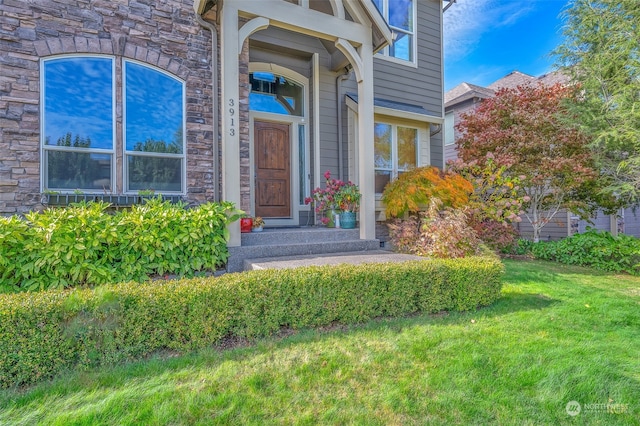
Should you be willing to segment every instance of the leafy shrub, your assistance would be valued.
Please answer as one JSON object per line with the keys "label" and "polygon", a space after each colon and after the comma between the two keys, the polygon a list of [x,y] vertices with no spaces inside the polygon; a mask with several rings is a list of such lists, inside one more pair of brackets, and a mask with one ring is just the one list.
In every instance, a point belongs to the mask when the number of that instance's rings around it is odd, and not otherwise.
{"label": "leafy shrub", "polygon": [[389,241],[396,252],[414,254],[419,240],[421,236],[421,228],[422,220],[417,216],[410,216],[403,219],[395,218],[388,221],[387,225],[389,232]]}
{"label": "leafy shrub", "polygon": [[468,225],[468,217],[462,209],[442,208],[442,202],[436,198],[432,198],[426,211],[420,213],[419,219],[414,216],[403,219],[395,219],[388,224],[391,243],[397,251],[425,256],[440,258],[459,258],[479,253],[481,242],[475,230]]}
{"label": "leafy shrub", "polygon": [[362,322],[378,316],[398,316],[418,312],[426,313],[447,310],[464,311],[491,304],[500,296],[503,267],[496,257],[415,261],[395,264],[341,265],[329,268],[317,267],[283,270],[265,270],[211,277],[137,284],[106,285],[93,289],[58,290],[0,295],[0,386],[5,387],[32,383],[40,379],[51,377],[64,369],[117,363],[146,356],[156,351],[168,349],[182,351],[206,347],[228,336],[258,337],[271,334],[283,327],[296,328],[327,325],[336,322],[347,324]]}
{"label": "leafy shrub", "polygon": [[530,240],[519,238],[510,245],[505,246],[500,248],[501,253],[509,255],[528,256],[532,256],[532,249],[535,243]]}
{"label": "leafy shrub", "polygon": [[449,169],[458,173],[473,184],[474,190],[470,198],[469,204],[474,222],[482,223],[484,222],[506,224],[521,221],[522,209],[522,204],[530,199],[522,194],[521,177],[509,175],[509,168],[505,165],[497,165],[491,153],[487,153],[485,160],[480,162],[474,160],[466,163],[459,159],[446,163]]}
{"label": "leafy shrub", "polygon": [[489,219],[484,220],[479,222],[471,220],[470,226],[475,230],[479,237],[487,246],[493,250],[500,251],[510,248],[515,244],[518,233],[513,226],[507,223]]}
{"label": "leafy shrub", "polygon": [[590,266],[600,270],[614,272],[624,272],[635,275],[640,275],[640,239],[626,235],[613,236],[609,232],[599,231],[593,229],[581,234],[576,234],[559,241],[533,243],[532,252],[536,258],[555,261],[566,264]]}
{"label": "leafy shrub", "polygon": [[469,200],[469,196],[473,191],[473,185],[458,174],[441,170],[433,166],[416,168],[400,174],[398,178],[387,185],[383,193],[382,198],[388,217],[400,217],[407,213],[415,213],[426,210],[431,199],[438,198],[445,206],[457,208],[466,205]]}
{"label": "leafy shrub", "polygon": [[100,284],[132,280],[143,281],[152,275],[170,273],[189,276],[200,270],[213,269],[224,264],[228,256],[226,244],[226,225],[235,218],[232,204],[206,204],[190,209],[155,198],[142,205],[135,205],[129,210],[107,213],[108,204],[99,202],[80,203],[64,209],[51,209],[27,214],[25,220],[14,217],[0,219],[0,292],[36,290]]}

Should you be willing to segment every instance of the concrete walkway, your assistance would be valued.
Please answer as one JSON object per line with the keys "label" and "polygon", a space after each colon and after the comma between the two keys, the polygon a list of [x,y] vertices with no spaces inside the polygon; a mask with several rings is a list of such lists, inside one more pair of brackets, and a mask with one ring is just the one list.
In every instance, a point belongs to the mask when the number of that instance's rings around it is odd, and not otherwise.
{"label": "concrete walkway", "polygon": [[427,258],[406,254],[401,254],[383,250],[373,250],[369,251],[339,253],[308,255],[253,259],[249,259],[245,260],[245,270],[274,269],[281,269],[317,265],[359,264],[374,263],[402,262],[412,260],[424,260]]}

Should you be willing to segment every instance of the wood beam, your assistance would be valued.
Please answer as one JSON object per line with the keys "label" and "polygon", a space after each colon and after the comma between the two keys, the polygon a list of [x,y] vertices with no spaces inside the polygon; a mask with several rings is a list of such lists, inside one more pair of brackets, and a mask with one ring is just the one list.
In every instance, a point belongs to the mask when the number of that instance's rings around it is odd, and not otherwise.
{"label": "wood beam", "polygon": [[269,19],[270,25],[300,33],[332,41],[341,38],[348,40],[357,46],[371,39],[371,28],[365,25],[349,21],[320,12],[302,7],[283,1],[276,1],[234,0],[226,0],[224,8],[232,4],[237,8],[241,17],[251,18],[261,16]]}
{"label": "wood beam", "polygon": [[238,34],[238,51],[241,52],[245,40],[252,34],[260,30],[265,29],[269,27],[269,20],[263,17],[257,17],[246,23],[239,29]]}

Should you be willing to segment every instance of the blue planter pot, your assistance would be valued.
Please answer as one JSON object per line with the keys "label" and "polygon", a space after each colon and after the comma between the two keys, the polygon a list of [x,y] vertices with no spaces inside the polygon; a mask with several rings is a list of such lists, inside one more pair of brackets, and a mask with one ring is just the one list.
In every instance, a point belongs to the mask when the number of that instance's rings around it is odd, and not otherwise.
{"label": "blue planter pot", "polygon": [[356,225],[356,213],[354,212],[341,212],[340,217],[340,224],[341,228],[348,229],[354,229]]}

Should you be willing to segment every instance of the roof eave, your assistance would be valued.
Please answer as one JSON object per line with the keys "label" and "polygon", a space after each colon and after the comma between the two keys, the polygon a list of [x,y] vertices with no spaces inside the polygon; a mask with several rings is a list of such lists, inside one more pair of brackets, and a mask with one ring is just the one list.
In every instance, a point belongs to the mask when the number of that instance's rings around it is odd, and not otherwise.
{"label": "roof eave", "polygon": [[385,47],[392,44],[395,37],[391,29],[379,11],[375,6],[371,0],[359,0],[373,25],[377,28],[380,33],[381,39],[376,43],[374,39],[374,54]]}

